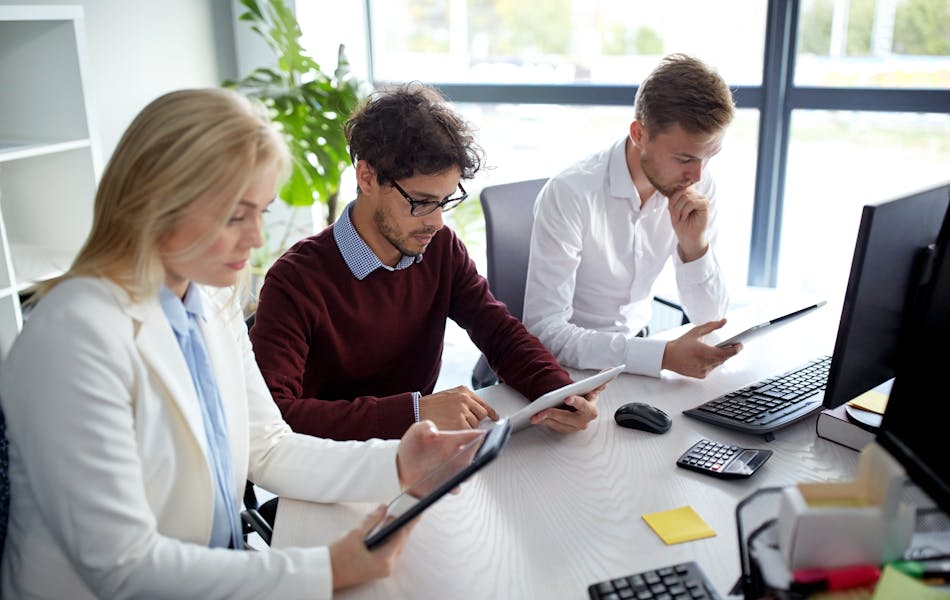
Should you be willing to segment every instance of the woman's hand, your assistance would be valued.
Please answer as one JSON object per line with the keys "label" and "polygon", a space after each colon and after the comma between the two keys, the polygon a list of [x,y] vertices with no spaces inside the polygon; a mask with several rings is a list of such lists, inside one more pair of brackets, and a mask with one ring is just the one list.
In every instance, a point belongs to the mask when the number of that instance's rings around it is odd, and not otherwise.
{"label": "woman's hand", "polygon": [[392,574],[396,560],[403,548],[414,523],[410,522],[391,535],[385,542],[371,550],[367,549],[364,543],[364,539],[377,523],[386,516],[386,505],[380,505],[364,519],[360,526],[349,531],[346,535],[329,546],[331,565],[333,589],[338,590],[372,580],[387,577]]}
{"label": "woman's hand", "polygon": [[[420,481],[425,475],[455,455],[467,443],[485,434],[483,430],[440,431],[432,421],[424,420],[412,425],[402,437],[397,454],[397,468],[400,484],[404,489]],[[414,493],[426,493],[426,490],[413,488]],[[472,456],[477,448],[472,447]]]}

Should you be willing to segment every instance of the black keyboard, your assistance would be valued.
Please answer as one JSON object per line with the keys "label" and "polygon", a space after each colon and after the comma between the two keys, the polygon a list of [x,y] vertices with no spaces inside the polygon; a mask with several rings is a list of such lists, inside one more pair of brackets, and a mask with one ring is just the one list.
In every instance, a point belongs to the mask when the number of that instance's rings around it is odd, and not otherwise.
{"label": "black keyboard", "polygon": [[692,561],[642,572],[596,583],[588,587],[589,599],[594,600],[617,600],[630,598],[638,600],[679,598],[698,600],[706,599],[719,600],[719,596],[697,563]]}
{"label": "black keyboard", "polygon": [[821,410],[831,360],[831,356],[823,356],[775,377],[771,377],[684,411],[685,415],[717,425],[753,434],[766,434],[793,423]]}

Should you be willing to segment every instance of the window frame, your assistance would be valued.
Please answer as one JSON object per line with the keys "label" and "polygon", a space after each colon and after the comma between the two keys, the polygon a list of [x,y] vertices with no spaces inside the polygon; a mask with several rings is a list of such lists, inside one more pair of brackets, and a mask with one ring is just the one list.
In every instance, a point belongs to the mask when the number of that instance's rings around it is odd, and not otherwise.
{"label": "window frame", "polygon": [[[818,87],[794,85],[797,54],[797,31],[801,6],[800,0],[768,0],[762,82],[760,86],[733,86],[737,108],[753,108],[759,111],[758,143],[747,285],[776,288],[777,283],[784,197],[791,119],[793,110],[834,110],[888,112],[950,113],[950,90],[917,88]],[[429,82],[454,103],[496,103],[630,106],[639,86],[583,84],[562,85],[470,84]],[[369,80],[378,86],[373,68],[372,0],[364,0]]]}

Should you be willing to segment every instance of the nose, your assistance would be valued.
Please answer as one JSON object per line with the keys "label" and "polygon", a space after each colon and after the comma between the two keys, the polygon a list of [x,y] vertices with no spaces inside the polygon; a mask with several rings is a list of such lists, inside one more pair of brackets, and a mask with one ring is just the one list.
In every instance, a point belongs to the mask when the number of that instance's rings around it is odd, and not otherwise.
{"label": "nose", "polygon": [[243,237],[243,240],[245,244],[253,248],[258,248],[262,247],[264,243],[263,228],[264,224],[262,215],[249,220],[248,226]]}
{"label": "nose", "polygon": [[436,231],[442,228],[444,223],[443,212],[440,208],[438,208],[428,215],[422,217],[423,224],[426,228],[430,228]]}
{"label": "nose", "polygon": [[702,162],[689,163],[691,164],[687,167],[686,176],[687,180],[691,182],[691,183],[695,183],[701,180],[702,171],[706,163]]}

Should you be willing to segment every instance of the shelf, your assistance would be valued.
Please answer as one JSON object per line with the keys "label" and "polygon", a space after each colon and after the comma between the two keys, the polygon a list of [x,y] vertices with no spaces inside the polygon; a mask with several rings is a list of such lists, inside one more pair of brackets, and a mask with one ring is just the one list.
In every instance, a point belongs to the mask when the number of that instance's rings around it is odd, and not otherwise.
{"label": "shelf", "polygon": [[0,155],[0,365],[20,331],[26,314],[20,302],[37,283],[56,277],[69,268],[91,228],[101,160],[84,78],[87,68],[83,6],[37,6],[25,5],[0,5]]}
{"label": "shelf", "polygon": [[39,282],[47,280],[60,275],[68,269],[75,257],[75,253],[64,249],[36,244],[12,243],[11,248],[15,279],[13,287],[19,292],[27,289]]}
{"label": "shelf", "polygon": [[48,155],[90,147],[90,141],[86,139],[59,141],[16,140],[0,139],[0,163],[21,159]]}

